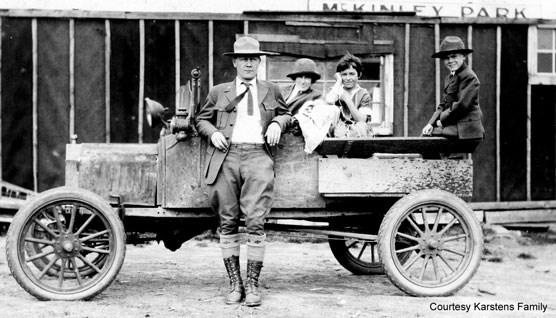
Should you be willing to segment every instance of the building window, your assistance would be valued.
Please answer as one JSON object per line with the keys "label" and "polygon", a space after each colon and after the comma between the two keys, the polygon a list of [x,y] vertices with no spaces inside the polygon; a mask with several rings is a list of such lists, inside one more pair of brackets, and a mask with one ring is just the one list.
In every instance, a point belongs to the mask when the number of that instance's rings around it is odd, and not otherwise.
{"label": "building window", "polygon": [[[371,124],[376,135],[393,135],[393,54],[387,54],[382,56],[368,57],[361,58],[363,65],[363,73],[358,82],[361,87],[365,89],[370,93],[372,100],[372,120]],[[293,70],[293,65],[297,58],[288,56],[270,56],[266,58],[266,65],[265,70],[267,79],[281,86],[290,85],[294,82],[286,76]],[[321,75],[321,79],[313,84],[313,88],[323,91],[325,95],[335,82],[334,75],[339,58],[325,60],[315,60],[318,71]]]}
{"label": "building window", "polygon": [[556,29],[539,29],[537,32],[537,73],[543,73],[556,74]]}

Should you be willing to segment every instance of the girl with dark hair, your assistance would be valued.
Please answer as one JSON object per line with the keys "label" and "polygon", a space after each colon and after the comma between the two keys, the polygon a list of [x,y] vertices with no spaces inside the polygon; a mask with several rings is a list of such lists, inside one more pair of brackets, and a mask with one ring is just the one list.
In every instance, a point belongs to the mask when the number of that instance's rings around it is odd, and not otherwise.
{"label": "girl with dark hair", "polygon": [[358,85],[358,79],[362,76],[363,67],[360,59],[350,53],[346,53],[340,60],[336,68],[336,72],[334,77],[337,81],[326,96],[326,102],[330,104],[334,104],[338,106],[340,110],[339,118],[334,128],[334,137],[362,137],[373,136],[366,122],[370,119],[371,109],[371,96],[367,90]]}

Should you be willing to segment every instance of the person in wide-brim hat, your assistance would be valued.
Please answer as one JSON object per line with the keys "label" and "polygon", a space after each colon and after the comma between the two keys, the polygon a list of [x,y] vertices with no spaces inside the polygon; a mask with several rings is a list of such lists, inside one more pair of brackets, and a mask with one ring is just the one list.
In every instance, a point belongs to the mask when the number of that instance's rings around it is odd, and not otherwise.
{"label": "person in wide-brim hat", "polygon": [[237,39],[234,43],[233,50],[235,51],[223,53],[223,55],[228,56],[234,57],[241,56],[250,56],[273,55],[278,55],[278,53],[263,51],[260,50],[260,43],[256,39],[246,36],[244,36]]}
{"label": "person in wide-brim hat", "polygon": [[431,55],[432,58],[442,58],[449,54],[458,53],[466,55],[473,52],[473,50],[465,48],[463,41],[459,37],[455,36],[446,36],[443,40],[440,45],[440,50]]}
{"label": "person in wide-brim hat", "polygon": [[482,111],[479,104],[479,98],[480,82],[476,74],[466,65],[465,60],[468,54],[474,51],[466,48],[463,42],[458,36],[447,36],[443,40],[440,46],[440,50],[432,55],[432,58],[440,58],[449,72],[444,81],[444,96],[442,101],[436,108],[436,110],[422,131],[422,135],[427,136],[440,136],[459,139],[474,140],[478,141],[483,139],[485,134],[482,122]]}
{"label": "person in wide-brim hat", "polygon": [[289,74],[285,75],[293,80],[299,77],[303,76],[311,78],[313,83],[320,79],[321,75],[317,71],[316,63],[312,60],[307,58],[301,58],[295,62],[293,71]]}
{"label": "person in wide-brim hat", "polygon": [[284,87],[281,90],[282,95],[286,103],[293,115],[296,114],[304,103],[322,98],[322,91],[313,89],[312,86],[321,76],[317,71],[316,63],[312,60],[307,58],[300,58],[294,64],[293,71],[285,76],[292,79],[295,83]]}

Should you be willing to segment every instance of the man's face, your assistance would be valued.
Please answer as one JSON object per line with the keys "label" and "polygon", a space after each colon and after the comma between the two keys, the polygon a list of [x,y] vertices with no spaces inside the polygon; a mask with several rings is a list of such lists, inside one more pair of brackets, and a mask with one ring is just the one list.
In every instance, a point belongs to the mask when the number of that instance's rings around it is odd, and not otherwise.
{"label": "man's face", "polygon": [[350,89],[354,88],[357,83],[359,76],[357,70],[350,66],[350,67],[340,72],[341,77],[342,79],[342,83],[345,89]]}
{"label": "man's face", "polygon": [[442,59],[444,63],[444,64],[450,72],[452,72],[456,71],[461,67],[464,62],[466,56],[460,53],[451,53],[453,54],[448,54],[443,57]]}
{"label": "man's face", "polygon": [[300,92],[303,92],[307,90],[311,87],[312,83],[312,79],[310,77],[306,76],[297,76],[295,80],[295,84],[298,88]]}
{"label": "man's face", "polygon": [[256,77],[258,68],[260,63],[260,56],[240,56],[233,59],[233,64],[237,71],[237,74],[239,78],[246,81],[250,81]]}

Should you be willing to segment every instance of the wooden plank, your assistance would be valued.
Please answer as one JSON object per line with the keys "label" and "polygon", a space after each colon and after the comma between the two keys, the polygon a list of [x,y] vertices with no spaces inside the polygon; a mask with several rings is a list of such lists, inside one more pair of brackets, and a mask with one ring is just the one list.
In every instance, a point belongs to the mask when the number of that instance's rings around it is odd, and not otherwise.
{"label": "wooden plank", "polygon": [[483,210],[521,210],[544,209],[556,209],[556,200],[549,200],[547,201],[517,201],[495,202],[474,202],[468,203],[472,208],[476,210],[480,209]]}
{"label": "wooden plank", "polygon": [[156,204],[162,206],[166,206],[165,190],[166,186],[166,168],[165,170],[166,165],[165,138],[161,137],[157,145],[157,150],[158,154],[157,161],[157,191],[156,196],[157,194]]}
{"label": "wooden plank", "polygon": [[[468,25],[467,30],[467,44],[469,49],[473,49],[473,35],[472,37],[473,31],[473,27],[472,25]],[[467,56],[468,64],[469,68],[473,69],[473,54],[468,54]]]}
{"label": "wooden plank", "polygon": [[75,133],[75,20],[70,18],[69,23],[69,133],[68,140],[70,140]]}
{"label": "wooden plank", "polygon": [[112,194],[122,196],[124,204],[130,204],[154,206],[156,197],[157,177],[157,149],[156,144],[91,144],[67,145],[66,172],[67,180],[80,188],[89,190],[108,200]]}
{"label": "wooden plank", "polygon": [[[441,89],[442,91],[441,84],[443,87],[441,80],[441,69],[440,71],[441,66],[440,59],[435,58],[434,60],[435,64],[435,105],[439,105],[441,101]],[[434,38],[435,44],[435,52],[439,52],[440,42],[440,29],[439,24],[435,24],[434,26],[435,34]]]}
{"label": "wooden plank", "polygon": [[105,22],[105,84],[105,137],[106,143],[110,143],[110,129],[111,131],[110,123],[111,119],[110,106],[111,102],[110,97],[110,69],[111,47],[111,33],[110,20],[106,19]]}
{"label": "wooden plank", "polygon": [[174,88],[175,92],[175,107],[177,108],[179,104],[179,93],[180,85],[181,57],[180,50],[181,46],[180,41],[180,24],[179,20],[174,20],[174,27],[175,41],[174,39],[175,47],[174,55],[175,57],[175,86]]}
{"label": "wooden plank", "polygon": [[[2,115],[1,117],[2,111],[2,97],[1,99],[2,93],[2,45],[2,41],[0,38],[0,180],[2,180],[3,161],[2,152]],[[0,34],[3,34],[2,19],[0,16]]]}
{"label": "wooden plank", "polygon": [[531,175],[532,171],[531,162],[531,154],[532,146],[531,142],[532,136],[532,124],[531,117],[532,119],[531,99],[531,85],[527,83],[526,96],[526,106],[527,110],[526,123],[526,200],[531,201],[531,190],[532,186],[531,181]]}
{"label": "wooden plank", "polygon": [[412,159],[329,159],[323,158],[318,161],[318,189],[320,193],[330,196],[337,194],[390,194],[403,196],[408,193],[425,189],[442,189],[461,197],[471,197],[473,180],[472,165],[471,160],[434,160]]}
{"label": "wooden plank", "polygon": [[320,195],[318,191],[318,166],[317,161],[320,156],[315,154],[307,155],[303,152],[304,142],[302,136],[294,136],[291,134],[284,134],[281,138],[281,146],[278,150],[275,163],[275,178],[274,191],[275,195],[274,208],[325,208],[325,201]]}
{"label": "wooden plank", "polygon": [[204,208],[209,207],[206,187],[204,177],[201,172],[204,165],[201,159],[201,152],[207,151],[202,146],[201,137],[189,137],[185,141],[177,142],[175,135],[163,136],[165,149],[160,151],[165,151],[165,165],[161,168],[165,169],[165,181],[164,188],[160,191],[164,191],[164,208]]}
{"label": "wooden plank", "polygon": [[0,209],[5,210],[3,209],[17,210],[27,203],[27,202],[28,201],[19,199],[2,197],[0,199]]}
{"label": "wooden plank", "polygon": [[214,23],[211,19],[208,22],[208,71],[209,91],[214,85]]}
{"label": "wooden plank", "polygon": [[544,210],[531,210],[509,211],[485,211],[485,217],[486,223],[496,224],[515,223],[543,222],[556,222],[556,209],[546,209]]}
{"label": "wooden plank", "polygon": [[33,66],[32,77],[32,112],[33,124],[32,128],[33,160],[33,190],[38,192],[38,34],[37,18],[32,19],[32,62]]}
{"label": "wooden plank", "polygon": [[501,129],[500,112],[501,106],[500,102],[501,86],[501,27],[497,25],[496,32],[496,98],[496,129],[495,133],[496,143],[496,200],[499,201],[501,200],[501,142],[500,133]]}
{"label": "wooden plank", "polygon": [[380,137],[378,138],[359,138],[355,139],[343,138],[326,138],[317,150],[321,155],[336,154],[334,155],[356,158],[367,158],[373,155],[373,153],[415,153],[428,154],[433,153],[437,154],[442,153],[469,153],[473,152],[478,144],[478,141],[456,140],[451,140],[441,137]]}
{"label": "wooden plank", "polygon": [[65,179],[65,186],[77,187],[79,186],[78,179],[79,172],[78,170],[78,166],[80,158],[82,144],[66,144]]}
{"label": "wooden plank", "polygon": [[404,83],[403,106],[404,104],[403,111],[403,127],[404,137],[408,137],[408,133],[409,125],[408,126],[409,109],[408,105],[409,101],[409,70],[410,66],[409,62],[410,50],[410,24],[405,24],[405,32],[404,55]]}
{"label": "wooden plank", "polygon": [[139,36],[140,40],[139,57],[139,85],[138,108],[138,129],[137,127],[138,135],[138,142],[143,144],[143,114],[144,100],[145,78],[145,20],[139,20]]}
{"label": "wooden plank", "polygon": [[[159,186],[164,188],[159,191],[164,191],[162,206],[166,208],[205,208],[209,207],[206,187],[203,173],[205,160],[206,148],[199,137],[192,137],[183,142],[176,143],[175,136],[171,135],[163,137],[164,146],[166,150],[158,158],[164,158],[165,179],[163,184],[159,180]],[[282,138],[281,145],[276,156],[275,167],[274,201],[273,208],[325,208],[325,201],[318,192],[317,165],[318,155],[306,155],[303,151],[304,143],[302,137],[285,134]]]}

